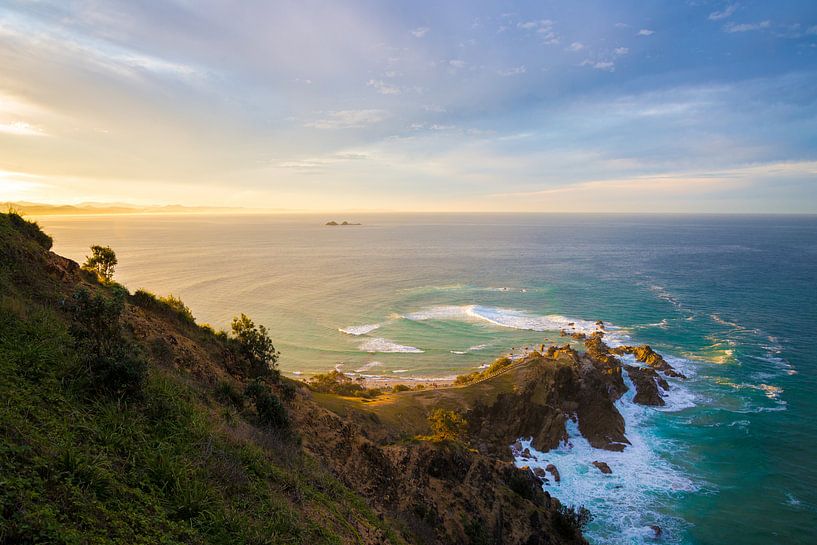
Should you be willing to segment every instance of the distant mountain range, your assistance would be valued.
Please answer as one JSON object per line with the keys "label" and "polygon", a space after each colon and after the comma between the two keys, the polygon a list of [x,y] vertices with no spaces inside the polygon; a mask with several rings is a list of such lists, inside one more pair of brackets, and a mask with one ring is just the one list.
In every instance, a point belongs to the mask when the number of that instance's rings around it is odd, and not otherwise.
{"label": "distant mountain range", "polygon": [[234,213],[271,212],[272,210],[251,209],[236,207],[194,207],[178,205],[147,205],[143,206],[123,203],[107,203],[87,202],[75,204],[49,204],[20,201],[21,202],[0,202],[0,210],[5,211],[11,209],[29,215],[97,215],[120,214],[164,214],[207,213]]}

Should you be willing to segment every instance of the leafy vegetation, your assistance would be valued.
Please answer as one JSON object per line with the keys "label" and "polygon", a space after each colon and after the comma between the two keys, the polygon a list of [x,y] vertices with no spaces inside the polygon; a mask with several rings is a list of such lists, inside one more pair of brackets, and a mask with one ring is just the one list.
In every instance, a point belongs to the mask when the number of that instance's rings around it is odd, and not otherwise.
{"label": "leafy vegetation", "polygon": [[458,442],[462,440],[467,430],[468,424],[467,420],[459,412],[436,408],[428,415],[428,422],[433,433],[429,436],[421,438],[434,441],[451,441]]}
{"label": "leafy vegetation", "polygon": [[181,299],[171,294],[165,297],[160,297],[144,289],[138,289],[131,297],[132,302],[140,307],[160,313],[170,317],[174,317],[183,322],[191,324],[195,324],[195,319],[191,311]]}
{"label": "leafy vegetation", "polygon": [[454,385],[464,385],[473,383],[493,376],[501,372],[512,364],[513,360],[509,357],[503,356],[491,363],[487,368],[482,371],[477,371],[467,374],[457,376],[454,381]]}
{"label": "leafy vegetation", "polygon": [[382,394],[382,390],[374,388],[366,388],[364,385],[339,371],[334,370],[328,373],[314,375],[307,384],[313,391],[321,393],[330,393],[343,396],[352,397],[359,397],[369,399],[374,398]]}
{"label": "leafy vegetation", "polygon": [[94,273],[104,282],[108,282],[112,281],[115,269],[118,262],[115,252],[108,246],[93,245],[91,248],[91,255],[86,257],[86,261],[82,266],[83,269]]}
{"label": "leafy vegetation", "polygon": [[233,319],[231,327],[234,341],[235,339],[239,353],[250,365],[254,377],[269,376],[277,377],[279,372],[276,367],[280,353],[275,349],[264,324],[256,326],[250,318],[243,313]]}
{"label": "leafy vegetation", "polygon": [[[248,393],[260,420],[266,420],[265,428],[225,426],[213,412],[218,406],[213,399],[244,399],[240,392],[193,382],[158,364],[155,350],[136,341],[126,324],[127,293],[119,285],[87,283],[78,277],[73,284],[50,276],[49,262],[36,226],[16,226],[12,215],[0,214],[0,343],[0,501],[0,543],[95,544],[331,544],[359,541],[361,532],[383,530],[391,542],[402,543],[364,503],[291,442],[272,449],[266,439],[269,425],[280,425],[287,410],[267,386]],[[220,354],[228,351],[233,341],[201,330],[198,334],[210,336],[205,346]]]}
{"label": "leafy vegetation", "polygon": [[582,531],[593,519],[592,513],[585,506],[567,506],[563,504],[559,508],[559,515],[555,520],[557,529],[564,535],[575,535]]}
{"label": "leafy vegetation", "polygon": [[285,429],[289,427],[289,417],[285,408],[278,398],[270,392],[269,388],[261,380],[255,380],[246,387],[244,394],[247,398],[251,399],[255,406],[259,421],[264,425],[269,426],[275,429]]}

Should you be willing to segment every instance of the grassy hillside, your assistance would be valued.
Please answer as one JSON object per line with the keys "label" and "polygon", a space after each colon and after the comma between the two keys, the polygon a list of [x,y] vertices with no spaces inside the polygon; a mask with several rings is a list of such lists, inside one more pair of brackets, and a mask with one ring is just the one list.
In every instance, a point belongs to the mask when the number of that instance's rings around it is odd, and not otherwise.
{"label": "grassy hillside", "polygon": [[[142,306],[118,284],[102,284],[67,260],[48,252],[52,241],[34,225],[14,214],[0,214],[0,543],[144,544],[167,543],[403,543],[402,539],[356,495],[300,450],[297,432],[285,426],[262,425],[258,410],[227,371],[207,373],[207,381],[197,381],[194,374],[179,374],[178,368],[196,368],[220,359],[231,362],[229,339],[180,316],[171,308],[142,295]],[[163,346],[159,339],[139,334],[139,327],[156,328],[187,346]],[[264,385],[270,396],[282,396],[286,386]],[[109,324],[94,325],[87,313],[109,319]],[[107,336],[95,342],[92,332],[101,326]]]}

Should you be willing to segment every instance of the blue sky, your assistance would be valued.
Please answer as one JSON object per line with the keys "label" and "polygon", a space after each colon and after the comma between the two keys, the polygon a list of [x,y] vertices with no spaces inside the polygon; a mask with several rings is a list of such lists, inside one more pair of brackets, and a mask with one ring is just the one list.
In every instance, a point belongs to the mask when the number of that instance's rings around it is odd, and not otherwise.
{"label": "blue sky", "polygon": [[463,210],[723,212],[817,212],[817,2],[704,1],[582,2],[241,2],[65,2],[1,0],[0,9],[0,199],[57,202],[105,201],[260,207],[300,210]]}

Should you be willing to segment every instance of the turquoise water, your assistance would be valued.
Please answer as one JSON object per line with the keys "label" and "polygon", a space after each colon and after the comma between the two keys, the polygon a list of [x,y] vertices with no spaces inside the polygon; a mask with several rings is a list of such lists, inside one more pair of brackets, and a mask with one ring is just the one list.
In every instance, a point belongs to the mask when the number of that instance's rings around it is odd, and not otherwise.
{"label": "turquoise water", "polygon": [[[285,372],[307,374],[335,367],[363,375],[441,377],[472,370],[513,349],[558,339],[558,329],[569,322],[580,328],[602,318],[620,339],[652,345],[691,377],[683,383],[675,381],[667,409],[635,407],[626,397],[620,402],[633,446],[620,456],[593,450],[578,436],[559,450],[541,455],[559,466],[564,480],[548,489],[566,502],[587,504],[596,516],[588,534],[595,543],[652,543],[650,523],[664,528],[663,543],[815,544],[817,507],[817,357],[812,347],[817,328],[817,217],[489,215],[361,216],[347,218],[365,223],[361,227],[324,228],[327,218],[313,216],[44,218],[41,222],[56,238],[55,251],[79,260],[91,243],[111,244],[120,257],[117,278],[130,287],[180,295],[200,320],[224,328],[235,313],[245,312],[272,330]],[[588,463],[596,458],[607,461],[615,473],[604,477]]]}

